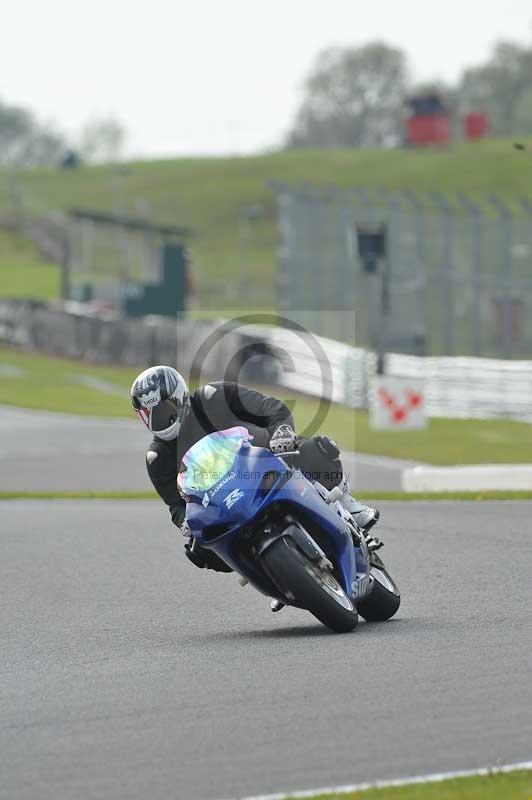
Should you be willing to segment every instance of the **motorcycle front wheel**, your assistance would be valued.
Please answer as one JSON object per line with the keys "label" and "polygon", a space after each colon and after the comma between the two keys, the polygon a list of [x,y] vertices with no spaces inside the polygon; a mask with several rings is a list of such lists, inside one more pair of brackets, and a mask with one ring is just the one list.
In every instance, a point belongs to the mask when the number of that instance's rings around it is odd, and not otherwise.
{"label": "motorcycle front wheel", "polygon": [[396,613],[400,606],[401,598],[399,591],[395,583],[384,567],[379,558],[380,566],[372,565],[371,572],[373,579],[373,587],[368,595],[361,601],[357,605],[357,611],[368,622],[384,621],[389,619]]}
{"label": "motorcycle front wheel", "polygon": [[307,610],[328,628],[337,633],[344,633],[352,631],[358,623],[358,614],[356,608],[339,583],[330,569],[321,566],[307,558],[287,535],[275,541],[262,555],[264,566],[274,582],[291,603]]}

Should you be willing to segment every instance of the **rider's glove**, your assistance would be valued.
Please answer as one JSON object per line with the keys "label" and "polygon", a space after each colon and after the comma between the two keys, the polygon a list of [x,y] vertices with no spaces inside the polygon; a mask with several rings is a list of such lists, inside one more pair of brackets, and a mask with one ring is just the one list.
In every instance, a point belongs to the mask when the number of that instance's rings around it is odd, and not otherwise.
{"label": "rider's glove", "polygon": [[183,502],[183,504],[173,505],[170,510],[171,512],[172,522],[180,529],[183,527],[185,519],[186,513],[186,506]]}
{"label": "rider's glove", "polygon": [[284,453],[291,452],[295,450],[297,446],[297,437],[292,427],[288,424],[281,424],[275,431],[270,438],[269,447],[272,452],[277,455],[281,455]]}

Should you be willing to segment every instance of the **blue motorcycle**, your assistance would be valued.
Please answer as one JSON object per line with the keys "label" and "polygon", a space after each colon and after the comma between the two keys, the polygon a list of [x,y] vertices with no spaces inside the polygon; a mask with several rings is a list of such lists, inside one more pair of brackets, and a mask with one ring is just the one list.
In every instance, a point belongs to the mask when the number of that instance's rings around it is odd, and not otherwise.
{"label": "blue motorcycle", "polygon": [[286,605],[306,609],[334,632],[348,632],[356,627],[359,614],[369,621],[387,620],[395,614],[400,604],[400,593],[377,554],[369,553],[363,537],[350,516],[338,501],[339,490],[328,491],[319,484],[311,482],[291,464],[290,453],[279,458],[266,448],[253,446],[252,437],[246,428],[240,426],[205,436],[190,448],[183,459],[178,476],[178,487],[187,504],[186,519],[191,534],[200,546],[211,550],[241,577],[241,585],[249,583],[262,593],[273,599],[272,609],[276,610]]}

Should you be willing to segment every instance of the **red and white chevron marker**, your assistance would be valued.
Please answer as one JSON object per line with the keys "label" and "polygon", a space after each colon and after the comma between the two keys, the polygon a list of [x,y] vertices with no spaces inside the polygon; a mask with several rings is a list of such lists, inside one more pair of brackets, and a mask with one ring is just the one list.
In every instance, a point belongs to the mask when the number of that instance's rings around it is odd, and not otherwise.
{"label": "red and white chevron marker", "polygon": [[375,378],[370,395],[370,423],[372,428],[379,429],[424,429],[427,424],[427,418],[423,385],[422,381],[393,377],[381,376]]}

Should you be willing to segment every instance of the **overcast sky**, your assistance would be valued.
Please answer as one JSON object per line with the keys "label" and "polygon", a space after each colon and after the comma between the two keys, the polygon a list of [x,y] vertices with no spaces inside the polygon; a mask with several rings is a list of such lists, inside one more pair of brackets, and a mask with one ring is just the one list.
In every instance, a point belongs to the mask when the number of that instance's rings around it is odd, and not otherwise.
{"label": "overcast sky", "polygon": [[333,45],[358,45],[377,38],[406,50],[415,79],[456,78],[464,66],[484,60],[497,38],[510,38],[523,43],[532,42],[532,0],[358,0],[126,0],[0,0],[0,99],[33,108],[42,118],[52,120],[66,132],[75,133],[89,117],[109,115],[119,118],[128,131],[127,153],[146,156],[191,154],[244,153],[275,147],[282,141],[300,101],[303,81],[320,49]]}

